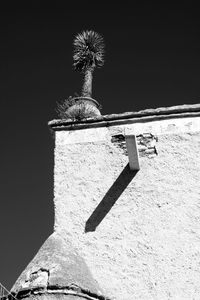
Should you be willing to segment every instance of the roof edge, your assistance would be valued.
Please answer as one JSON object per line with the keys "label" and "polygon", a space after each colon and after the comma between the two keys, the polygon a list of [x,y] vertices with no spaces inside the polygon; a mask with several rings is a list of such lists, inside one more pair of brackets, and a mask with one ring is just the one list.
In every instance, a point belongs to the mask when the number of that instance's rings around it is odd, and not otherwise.
{"label": "roof edge", "polygon": [[194,104],[190,105],[184,104],[185,105],[166,107],[162,107],[154,109],[147,109],[136,112],[129,112],[117,114],[103,115],[95,118],[91,118],[80,121],[75,121],[59,119],[53,120],[48,122],[49,127],[55,131],[60,130],[75,130],[87,128],[102,127],[113,126],[115,125],[126,124],[144,122],[149,122],[157,120],[176,118],[195,117],[200,115],[200,104]]}
{"label": "roof edge", "polygon": [[61,295],[60,294],[76,296],[81,298],[95,300],[111,300],[111,299],[101,294],[95,293],[89,290],[84,289],[76,285],[65,286],[53,285],[49,285],[48,287],[40,286],[34,288],[24,289],[19,290],[17,293],[13,292],[12,291],[12,296],[16,297],[17,299],[21,299],[29,297],[31,297],[31,295],[36,295],[57,294]]}

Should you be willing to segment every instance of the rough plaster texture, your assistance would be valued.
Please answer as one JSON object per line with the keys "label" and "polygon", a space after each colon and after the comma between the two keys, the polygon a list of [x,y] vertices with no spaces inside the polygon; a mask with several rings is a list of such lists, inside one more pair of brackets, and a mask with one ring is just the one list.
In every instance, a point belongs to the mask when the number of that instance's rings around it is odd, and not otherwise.
{"label": "rough plaster texture", "polygon": [[[148,300],[163,299],[200,299],[200,186],[199,182],[200,172],[200,133],[199,118],[188,118],[180,120],[160,121],[154,123],[86,129],[74,131],[56,131],[55,166],[55,230],[61,234],[63,238],[71,240],[84,258],[93,276],[104,290],[104,293],[112,299],[120,300],[141,299]],[[111,141],[114,135],[127,132],[137,134],[150,133],[157,134],[158,138],[156,145],[157,155],[153,157],[147,155],[140,158],[140,172],[130,172],[128,164],[128,158],[124,150]]]}
{"label": "rough plaster texture", "polygon": [[[159,113],[166,114],[164,109],[151,111],[151,118],[149,122],[147,111],[132,114],[127,117],[137,117],[137,119],[123,119],[125,115],[120,116],[121,120],[117,120],[116,116],[105,116],[102,123],[79,124],[72,128],[60,121],[52,122],[56,133],[54,181],[55,232],[45,243],[36,256],[19,278],[14,286],[13,291],[28,289],[28,297],[35,300],[50,299],[102,299],[125,300],[200,300],[200,294],[200,121],[199,112],[200,106],[196,105],[188,110],[188,107],[171,108],[166,112],[174,114],[160,120]],[[124,135],[136,134],[140,163],[140,171],[130,171]],[[158,113],[155,120],[153,113]],[[177,118],[174,113],[180,113]],[[52,287],[57,288],[52,292]]]}

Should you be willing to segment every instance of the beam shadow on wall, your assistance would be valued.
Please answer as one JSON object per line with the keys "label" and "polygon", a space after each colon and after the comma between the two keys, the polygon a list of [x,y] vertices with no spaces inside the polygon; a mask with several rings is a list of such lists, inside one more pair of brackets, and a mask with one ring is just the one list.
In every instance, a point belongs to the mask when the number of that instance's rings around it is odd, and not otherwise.
{"label": "beam shadow on wall", "polygon": [[85,233],[95,231],[98,226],[102,221],[111,209],[112,207],[135,176],[137,174],[138,170],[130,170],[129,164],[127,164],[116,180],[105,195],[99,204],[91,215],[86,222],[85,229]]}

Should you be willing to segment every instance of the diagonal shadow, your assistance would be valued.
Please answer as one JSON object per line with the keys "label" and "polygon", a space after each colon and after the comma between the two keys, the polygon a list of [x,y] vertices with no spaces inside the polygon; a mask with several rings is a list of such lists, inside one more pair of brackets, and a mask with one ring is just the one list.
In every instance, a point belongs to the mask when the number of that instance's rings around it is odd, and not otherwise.
{"label": "diagonal shadow", "polygon": [[135,176],[139,170],[131,171],[128,163],[119,176],[113,184],[105,195],[102,200],[93,212],[89,218],[86,222],[85,229],[85,233],[95,231],[97,227],[108,213],[117,200]]}

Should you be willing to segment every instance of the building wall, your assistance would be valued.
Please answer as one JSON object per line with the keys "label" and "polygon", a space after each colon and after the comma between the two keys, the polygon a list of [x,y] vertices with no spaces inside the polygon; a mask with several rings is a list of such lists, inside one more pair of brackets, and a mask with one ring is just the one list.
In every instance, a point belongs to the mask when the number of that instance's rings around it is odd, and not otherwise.
{"label": "building wall", "polygon": [[[60,233],[64,240],[70,240],[85,260],[93,276],[109,298],[120,300],[141,299],[145,300],[158,299],[200,299],[200,186],[199,182],[200,174],[200,117],[195,117],[142,123],[76,130],[68,131],[64,129],[56,132],[55,163],[54,179],[55,183],[55,231]],[[140,167],[139,171],[130,171],[128,163],[128,155],[124,138],[126,134],[136,134],[138,143]]]}

